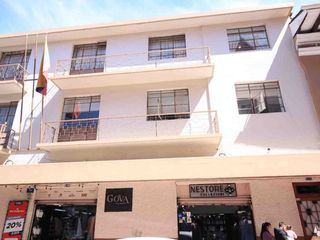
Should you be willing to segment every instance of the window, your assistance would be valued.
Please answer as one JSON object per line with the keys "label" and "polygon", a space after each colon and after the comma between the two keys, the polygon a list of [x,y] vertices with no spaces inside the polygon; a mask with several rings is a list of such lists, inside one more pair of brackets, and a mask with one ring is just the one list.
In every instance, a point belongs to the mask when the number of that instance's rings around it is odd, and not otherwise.
{"label": "window", "polygon": [[252,114],[261,113],[280,112],[284,112],[285,110],[280,90],[279,83],[277,82],[267,82],[265,83],[238,84],[235,85],[236,91],[239,114]]}
{"label": "window", "polygon": [[95,140],[97,136],[98,123],[100,103],[100,96],[91,96],[87,97],[81,97],[65,98],[64,103],[62,115],[62,120],[68,120],[66,121],[62,121],[60,125],[58,137],[58,142],[72,141]]}
{"label": "window", "polygon": [[159,37],[149,38],[149,54],[148,56],[149,60],[155,60],[173,58],[186,57],[186,43],[185,36],[184,34],[182,35],[169,36],[163,37]]}
{"label": "window", "polygon": [[0,104],[0,124],[7,124],[7,128],[11,129],[13,122],[16,111],[17,106],[17,102],[9,102],[11,103],[4,104]]}
{"label": "window", "polygon": [[188,89],[180,89],[178,90],[171,90],[155,91],[151,91],[147,93],[147,113],[148,115],[147,120],[168,120],[172,119],[191,118],[189,113],[190,109],[189,104],[189,96]]}
{"label": "window", "polygon": [[82,74],[89,73],[102,72],[104,71],[105,63],[105,57],[103,57],[106,53],[106,41],[101,43],[88,44],[82,45],[78,45],[74,46],[73,57],[73,61],[72,59],[70,74]]}
{"label": "window", "polygon": [[[15,51],[13,52],[4,52],[1,54],[0,65],[0,80],[10,80],[14,79],[21,80],[23,79],[24,73],[23,69],[25,57],[25,51]],[[31,51],[31,50],[27,51],[26,65],[27,67]]]}
{"label": "window", "polygon": [[6,147],[12,145],[12,141],[14,136],[14,131],[11,129],[16,111],[17,106],[17,102],[9,102],[11,103],[4,104],[0,104],[0,145]]}
{"label": "window", "polygon": [[266,49],[270,48],[265,26],[256,26],[254,27],[240,28],[228,29],[227,32],[229,47],[230,51],[245,51],[249,50]]}

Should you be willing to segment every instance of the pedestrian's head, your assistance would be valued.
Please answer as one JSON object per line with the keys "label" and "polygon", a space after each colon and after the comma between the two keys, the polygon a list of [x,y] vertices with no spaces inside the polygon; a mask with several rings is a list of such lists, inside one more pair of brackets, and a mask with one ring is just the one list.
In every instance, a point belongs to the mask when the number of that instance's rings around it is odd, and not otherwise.
{"label": "pedestrian's head", "polygon": [[283,222],[279,222],[279,228],[284,229],[285,227],[285,223]]}
{"label": "pedestrian's head", "polygon": [[289,230],[293,229],[292,228],[292,226],[290,225],[286,225],[286,229]]}
{"label": "pedestrian's head", "polygon": [[271,223],[267,222],[265,222],[262,224],[260,237],[262,240],[262,236],[264,232],[271,232],[271,227],[272,229]]}

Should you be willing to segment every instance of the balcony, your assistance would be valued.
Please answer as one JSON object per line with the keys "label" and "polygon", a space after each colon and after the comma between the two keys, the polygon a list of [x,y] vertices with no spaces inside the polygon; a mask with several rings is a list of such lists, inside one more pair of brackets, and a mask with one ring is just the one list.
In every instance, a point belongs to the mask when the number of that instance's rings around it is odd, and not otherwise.
{"label": "balcony", "polygon": [[8,129],[8,127],[6,123],[2,124],[0,124],[0,164],[1,164],[7,159],[11,152],[11,151],[14,147],[14,138],[16,134],[14,130],[10,129]]}
{"label": "balcony", "polygon": [[297,34],[296,39],[296,44],[299,56],[309,56],[320,55],[320,32],[314,32],[312,33],[301,33]]}
{"label": "balcony", "polygon": [[8,96],[8,100],[11,100],[12,96],[15,95],[19,95],[19,97],[21,97],[22,89],[22,84],[23,80],[27,75],[27,71],[19,64],[8,64],[4,65],[0,65],[0,95],[6,95]]}
{"label": "balcony", "polygon": [[221,139],[218,128],[218,122],[216,110],[209,112],[193,112],[174,114],[169,114],[142,116],[130,116],[86,119],[72,120],[66,120],[55,122],[46,122],[42,127],[42,141],[36,147],[49,153],[49,158],[55,161],[81,161],[100,160],[133,159],[176,157],[210,156],[214,155]]}
{"label": "balcony", "polygon": [[213,65],[210,59],[209,47],[201,47],[199,48],[187,48],[156,51],[151,51],[140,53],[135,53],[116,55],[108,55],[60,60],[57,63],[55,73],[52,80],[59,88],[63,90],[87,88],[139,84],[188,80],[211,79],[213,75]]}

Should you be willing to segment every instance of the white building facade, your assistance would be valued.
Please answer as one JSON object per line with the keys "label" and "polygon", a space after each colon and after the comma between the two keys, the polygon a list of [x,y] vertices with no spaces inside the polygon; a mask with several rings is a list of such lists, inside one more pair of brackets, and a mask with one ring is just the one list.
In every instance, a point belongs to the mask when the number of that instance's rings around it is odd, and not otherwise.
{"label": "white building facade", "polygon": [[[192,235],[207,239],[213,236],[223,239],[233,239],[238,233],[231,227],[245,223],[250,232],[245,239],[253,239],[259,236],[262,222],[270,222],[275,226],[280,220],[291,224],[300,238],[308,239],[319,223],[320,207],[319,123],[305,73],[299,62],[289,24],[292,5],[276,5],[274,6],[173,17],[30,33],[0,36],[1,70],[0,108],[3,129],[0,174],[0,231],[12,238],[22,235],[22,239],[114,239],[138,236],[160,236],[179,239]],[[33,79],[37,79],[46,35],[48,40],[50,63],[48,89],[42,113],[42,96],[33,92]],[[21,229],[10,230],[10,204],[26,207]]]}

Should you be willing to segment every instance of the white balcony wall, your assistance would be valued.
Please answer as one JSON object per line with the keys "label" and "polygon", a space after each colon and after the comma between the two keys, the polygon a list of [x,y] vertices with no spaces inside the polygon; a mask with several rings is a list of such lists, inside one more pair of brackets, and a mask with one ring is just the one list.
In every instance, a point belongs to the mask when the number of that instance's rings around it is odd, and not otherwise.
{"label": "white balcony wall", "polygon": [[[135,116],[146,115],[147,91],[152,90],[180,88],[188,88],[190,96],[190,111],[199,111],[218,110],[219,124],[222,140],[218,153],[223,153],[231,156],[308,152],[319,151],[320,131],[316,118],[314,108],[303,71],[299,64],[291,36],[286,24],[288,20],[284,18],[258,22],[248,22],[224,25],[210,25],[199,28],[181,29],[181,31],[153,32],[142,34],[107,37],[70,42],[49,43],[51,63],[50,76],[54,72],[56,61],[62,59],[70,59],[72,55],[73,45],[103,41],[107,41],[106,55],[129,54],[139,52],[148,52],[148,37],[163,36],[186,33],[186,48],[206,46],[210,47],[211,57],[214,64],[214,78],[210,81],[206,80],[164,83],[106,88],[66,91],[60,91],[50,83],[48,95],[45,99],[45,121],[59,121],[61,117],[62,106],[64,97],[79,96],[101,94],[101,106],[100,117],[125,116]],[[249,115],[239,115],[238,111],[234,83],[261,81],[267,80],[279,81],[286,112]],[[233,53],[229,52],[226,28],[266,25],[267,33],[271,48],[266,50],[249,51]],[[152,128],[153,122],[148,122],[143,119],[136,122],[118,122],[107,125],[101,136],[108,138],[116,138],[125,137],[131,134],[143,137],[154,134]],[[31,91],[31,81],[26,84],[27,92],[24,99],[23,125],[22,147],[27,149],[28,143]],[[188,120],[176,120],[172,121],[162,121],[159,126],[165,134],[177,134],[182,135],[188,133]],[[41,106],[41,96],[36,92],[33,134],[33,145],[38,144]],[[111,67],[126,66],[148,63],[146,56],[135,58],[133,62],[122,60],[115,63],[107,62],[107,66]],[[28,67],[28,71],[32,73],[34,52],[33,48]],[[18,131],[19,115],[19,106],[14,123],[14,129]],[[27,162],[14,154],[9,157],[13,161],[18,158],[17,163]],[[38,49],[38,66],[42,53],[42,49]],[[113,131],[115,126],[122,130]]]}

